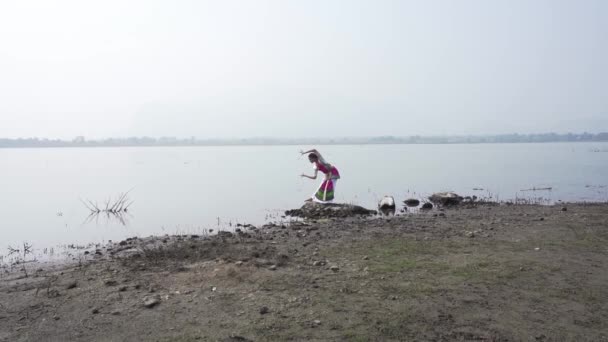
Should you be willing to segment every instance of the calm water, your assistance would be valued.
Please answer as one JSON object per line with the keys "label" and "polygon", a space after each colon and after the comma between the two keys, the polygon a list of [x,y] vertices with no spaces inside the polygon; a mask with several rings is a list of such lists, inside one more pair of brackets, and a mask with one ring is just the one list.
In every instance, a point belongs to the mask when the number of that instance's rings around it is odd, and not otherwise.
{"label": "calm water", "polygon": [[[240,222],[261,223],[270,215],[274,217],[282,210],[297,207],[316,189],[318,182],[299,178],[301,172],[312,173],[312,169],[305,157],[299,157],[297,146],[260,147],[193,147],[53,149],[0,149],[0,254],[6,254],[6,247],[29,242],[39,251],[44,247],[121,239],[126,237],[170,233],[194,233]],[[399,202],[407,197],[428,195],[433,192],[451,190],[466,195],[492,195],[504,200],[522,196],[581,201],[608,200],[608,153],[594,152],[608,150],[607,143],[557,143],[549,144],[425,145],[318,146],[328,160],[339,167],[342,177],[337,188],[337,200],[373,207],[383,195],[393,195]],[[126,225],[104,215],[85,223],[89,212],[78,199],[89,199],[100,203],[132,188],[130,196],[135,202],[130,209]],[[552,187],[552,191],[522,192],[522,189]]]}

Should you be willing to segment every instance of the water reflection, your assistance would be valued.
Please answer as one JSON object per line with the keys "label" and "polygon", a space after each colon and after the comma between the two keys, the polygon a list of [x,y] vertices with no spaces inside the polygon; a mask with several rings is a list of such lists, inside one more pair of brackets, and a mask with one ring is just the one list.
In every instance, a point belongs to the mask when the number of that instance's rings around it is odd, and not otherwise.
{"label": "water reflection", "polygon": [[120,223],[122,226],[126,226],[129,224],[129,220],[135,218],[131,213],[127,211],[115,212],[109,212],[103,211],[99,212],[95,211],[90,213],[83,222],[82,225],[88,224],[94,221],[96,225],[99,225],[99,221],[100,217],[105,220],[105,224],[116,222]]}

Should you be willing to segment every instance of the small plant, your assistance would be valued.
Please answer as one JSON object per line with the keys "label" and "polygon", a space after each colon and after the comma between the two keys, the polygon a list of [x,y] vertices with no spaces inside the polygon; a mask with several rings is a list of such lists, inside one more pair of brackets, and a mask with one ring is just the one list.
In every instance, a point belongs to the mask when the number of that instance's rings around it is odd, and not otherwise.
{"label": "small plant", "polygon": [[129,199],[128,195],[131,190],[120,194],[115,201],[108,199],[105,204],[105,208],[101,209],[96,202],[94,203],[89,200],[85,201],[81,199],[79,200],[93,213],[102,213],[102,212],[114,214],[122,213],[128,211],[128,209],[134,202]]}
{"label": "small plant", "polygon": [[87,223],[91,221],[95,218],[97,220],[100,214],[105,213],[108,218],[113,217],[119,220],[119,221],[124,227],[128,224],[126,215],[130,206],[135,202],[129,198],[128,195],[131,190],[127,191],[127,192],[119,194],[116,200],[113,201],[109,198],[105,203],[105,207],[100,207],[97,202],[93,202],[87,199],[86,201],[80,199],[80,200],[86,208],[90,210],[90,215],[86,219],[84,223]]}

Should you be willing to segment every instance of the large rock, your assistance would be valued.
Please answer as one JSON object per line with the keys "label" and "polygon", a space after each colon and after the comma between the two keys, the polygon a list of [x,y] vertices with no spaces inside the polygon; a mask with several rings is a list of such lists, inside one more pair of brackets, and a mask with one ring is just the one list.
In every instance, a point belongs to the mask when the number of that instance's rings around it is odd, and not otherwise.
{"label": "large rock", "polygon": [[448,206],[456,205],[460,204],[463,200],[463,197],[453,192],[439,192],[441,193],[436,193],[429,197],[430,201],[437,205]]}
{"label": "large rock", "polygon": [[411,198],[404,201],[404,204],[409,207],[417,207],[420,203],[421,202],[417,199]]}
{"label": "large rock", "polygon": [[379,202],[378,206],[378,210],[384,215],[394,215],[394,214],[396,210],[396,206],[394,198],[391,196],[384,196],[382,200]]}
{"label": "large rock", "polygon": [[285,214],[289,216],[312,219],[327,218],[344,218],[354,216],[365,216],[378,214],[375,210],[370,210],[357,205],[341,204],[320,204],[312,202],[308,202],[299,209],[295,209],[286,211]]}
{"label": "large rock", "polygon": [[381,210],[392,209],[396,209],[396,206],[394,198],[391,196],[384,196],[380,202],[379,201],[378,208]]}

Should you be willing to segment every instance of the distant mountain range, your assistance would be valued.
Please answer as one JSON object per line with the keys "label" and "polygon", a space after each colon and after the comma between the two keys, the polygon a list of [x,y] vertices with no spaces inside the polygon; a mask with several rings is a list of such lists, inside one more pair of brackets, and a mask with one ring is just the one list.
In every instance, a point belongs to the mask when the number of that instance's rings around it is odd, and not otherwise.
{"label": "distant mountain range", "polygon": [[363,137],[319,138],[270,138],[258,137],[238,139],[212,139],[164,137],[157,138],[145,137],[110,138],[98,140],[88,140],[82,136],[77,137],[70,141],[57,139],[33,138],[5,139],[0,138],[0,148],[45,147],[105,147],[148,146],[219,146],[242,145],[341,145],[364,144],[466,144],[489,143],[533,143],[556,142],[608,142],[608,132],[593,134],[587,133],[576,134],[572,133],[562,134],[553,133],[533,134],[478,135],[456,136],[420,136],[398,137],[393,136]]}

